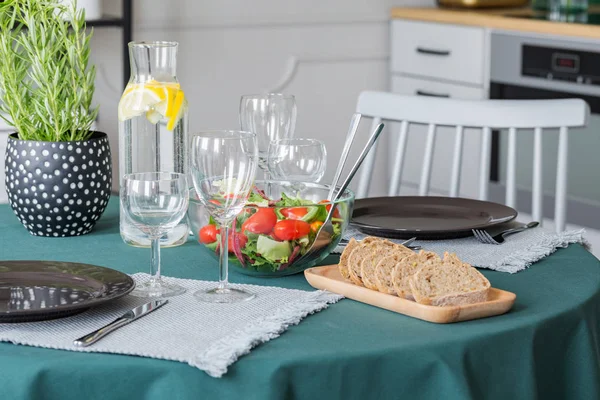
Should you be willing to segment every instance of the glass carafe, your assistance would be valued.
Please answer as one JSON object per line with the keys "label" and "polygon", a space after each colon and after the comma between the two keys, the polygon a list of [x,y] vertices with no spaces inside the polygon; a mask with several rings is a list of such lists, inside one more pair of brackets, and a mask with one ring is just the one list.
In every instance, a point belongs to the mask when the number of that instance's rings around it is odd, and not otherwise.
{"label": "glass carafe", "polygon": [[[176,76],[176,61],[178,44],[174,42],[130,42],[129,47],[131,70],[131,77],[119,103],[118,113],[119,123],[119,165],[120,187],[123,188],[123,175],[142,172],[170,172],[187,173],[188,165],[187,153],[188,137],[188,108],[187,101]],[[121,205],[120,216],[120,234],[126,243],[135,246],[150,247],[150,239],[137,228],[125,214]],[[186,242],[189,232],[189,227],[186,217],[177,227],[160,239],[161,247],[176,246]]]}

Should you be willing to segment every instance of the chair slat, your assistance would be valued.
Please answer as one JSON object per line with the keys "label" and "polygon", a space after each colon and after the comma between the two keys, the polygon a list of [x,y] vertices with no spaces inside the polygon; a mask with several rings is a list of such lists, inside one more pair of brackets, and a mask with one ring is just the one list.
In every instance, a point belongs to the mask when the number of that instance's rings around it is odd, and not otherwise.
{"label": "chair slat", "polygon": [[408,127],[409,125],[407,121],[402,121],[401,123],[397,146],[396,149],[396,153],[391,176],[390,187],[388,194],[390,196],[395,196],[399,194],[399,190],[402,176],[403,161],[405,153],[408,134]]}
{"label": "chair slat", "polygon": [[[361,173],[356,198],[363,198],[367,197],[370,185],[371,178],[374,167],[379,140],[375,142],[375,143],[366,157],[363,162],[363,164],[361,167]],[[373,132],[377,126],[381,123],[381,118],[375,117],[377,118],[373,118],[371,129],[369,132]]]}
{"label": "chair slat", "polygon": [[456,126],[456,134],[454,146],[453,162],[452,167],[450,189],[450,197],[457,197],[459,192],[460,184],[460,177],[462,162],[462,153],[464,134],[464,130],[463,126],[458,125],[460,126]]}
{"label": "chair slat", "polygon": [[479,200],[487,200],[488,198],[489,187],[490,169],[491,145],[491,129],[488,127],[482,127],[482,134],[480,162],[479,190]]}
{"label": "chair slat", "polygon": [[517,133],[515,128],[509,128],[508,137],[507,171],[506,186],[506,205],[514,208],[516,205],[516,140],[517,142],[516,133]]}
{"label": "chair slat", "polygon": [[538,221],[541,223],[543,219],[543,213],[542,208],[543,204],[543,190],[542,185],[543,181],[542,170],[543,172],[542,145],[542,128],[535,128],[534,133],[533,165],[532,200],[532,217],[534,221]]}
{"label": "chair slat", "polygon": [[566,217],[566,201],[567,183],[568,161],[568,127],[561,127],[559,133],[559,139],[557,161],[556,186],[555,215],[555,223],[556,231],[560,232],[565,229]]}
{"label": "chair slat", "polygon": [[425,196],[429,193],[429,188],[432,165],[435,140],[436,124],[429,124],[428,127],[423,164],[422,171],[419,188],[419,196]]}

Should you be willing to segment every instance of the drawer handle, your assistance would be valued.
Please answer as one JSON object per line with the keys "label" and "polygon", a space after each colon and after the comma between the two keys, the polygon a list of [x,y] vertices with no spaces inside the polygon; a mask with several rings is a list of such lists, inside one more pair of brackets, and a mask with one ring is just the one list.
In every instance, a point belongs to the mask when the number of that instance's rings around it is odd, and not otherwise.
{"label": "drawer handle", "polygon": [[423,91],[421,90],[416,90],[416,95],[432,97],[446,98],[450,98],[450,95],[448,94],[441,94]]}
{"label": "drawer handle", "polygon": [[416,50],[418,53],[430,55],[443,56],[449,56],[451,52],[448,50],[441,50],[429,49],[418,47],[417,46]]}

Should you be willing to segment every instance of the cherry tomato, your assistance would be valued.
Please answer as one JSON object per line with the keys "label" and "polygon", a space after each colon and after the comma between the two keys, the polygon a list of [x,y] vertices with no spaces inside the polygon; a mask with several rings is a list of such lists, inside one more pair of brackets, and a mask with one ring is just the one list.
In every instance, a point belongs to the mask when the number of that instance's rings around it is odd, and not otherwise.
{"label": "cherry tomato", "polygon": [[305,207],[293,207],[291,208],[284,208],[280,209],[281,214],[287,218],[290,219],[299,220],[301,219],[308,213],[308,209]]}
{"label": "cherry tomato", "polygon": [[248,231],[253,233],[260,234],[268,234],[271,232],[277,221],[277,217],[274,210],[272,208],[260,207],[257,212],[247,219],[242,225],[241,231],[244,232]]}
{"label": "cherry tomato", "polygon": [[269,234],[269,238],[270,236],[273,240],[277,241],[281,241],[275,236],[274,232],[272,232]]}
{"label": "cherry tomato", "polygon": [[240,248],[244,248],[246,245],[248,241],[248,239],[244,234],[236,232],[230,232],[228,239],[228,253],[234,253],[233,247],[234,245],[234,238],[237,237],[239,241],[239,244]]}
{"label": "cherry tomato", "polygon": [[[332,206],[332,204],[328,204],[330,202],[327,200],[323,200],[318,203],[320,204],[326,204],[326,209],[329,214],[329,212]],[[341,218],[341,216],[338,209],[337,210],[337,206],[333,213],[332,218]]]}
{"label": "cherry tomato", "polygon": [[294,220],[291,219],[287,220],[282,220],[276,223],[275,227],[273,229],[273,233],[278,239],[283,241],[299,239],[301,237],[308,235],[310,231],[310,224],[304,221],[298,220]]}
{"label": "cherry tomato", "polygon": [[203,227],[199,230],[199,240],[201,243],[208,244],[214,243],[217,239],[217,235],[218,231],[215,225],[210,224]]}
{"label": "cherry tomato", "polygon": [[317,220],[317,221],[312,222],[310,225],[312,231],[316,233],[320,228],[323,224],[323,222]]}

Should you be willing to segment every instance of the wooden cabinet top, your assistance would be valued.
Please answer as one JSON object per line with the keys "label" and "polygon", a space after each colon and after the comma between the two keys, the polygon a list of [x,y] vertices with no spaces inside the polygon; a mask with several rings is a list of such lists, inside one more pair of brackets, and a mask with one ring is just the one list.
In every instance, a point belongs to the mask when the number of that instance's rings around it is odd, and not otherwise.
{"label": "wooden cabinet top", "polygon": [[[600,25],[588,25],[580,23],[572,23],[523,18],[527,16],[533,16],[536,12],[529,8],[509,9],[499,9],[487,10],[483,9],[461,10],[453,10],[438,8],[392,8],[391,15],[393,19],[402,19],[470,26],[476,26],[499,29],[565,36],[570,36],[600,39]],[[590,6],[589,13],[600,12],[600,6]]]}

